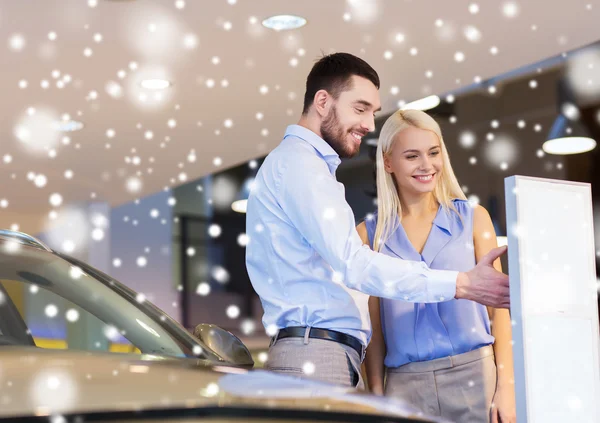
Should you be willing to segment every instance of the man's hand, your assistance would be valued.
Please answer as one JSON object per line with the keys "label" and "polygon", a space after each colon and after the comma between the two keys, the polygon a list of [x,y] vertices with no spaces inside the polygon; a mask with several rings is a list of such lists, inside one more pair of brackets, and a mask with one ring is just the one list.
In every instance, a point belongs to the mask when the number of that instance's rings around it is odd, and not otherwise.
{"label": "man's hand", "polygon": [[456,294],[455,298],[460,299],[468,299],[495,308],[510,308],[510,303],[509,280],[507,275],[496,270],[493,266],[493,262],[507,251],[507,246],[492,249],[489,253],[482,257],[478,264],[471,271],[459,273],[457,280]]}

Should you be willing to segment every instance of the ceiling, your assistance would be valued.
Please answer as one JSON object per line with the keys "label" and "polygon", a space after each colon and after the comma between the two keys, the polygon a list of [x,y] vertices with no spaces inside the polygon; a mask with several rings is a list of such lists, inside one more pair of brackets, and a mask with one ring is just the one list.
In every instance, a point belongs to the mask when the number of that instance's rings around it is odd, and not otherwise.
{"label": "ceiling", "polygon": [[[446,94],[472,84],[476,77],[486,79],[597,41],[600,5],[578,0],[548,2],[541,0],[478,3],[470,1],[362,0],[295,1],[281,0],[24,0],[0,0],[0,28],[2,67],[0,114],[0,176],[3,182],[0,192],[0,222],[2,227],[22,216],[47,215],[53,208],[49,196],[59,193],[65,205],[92,199],[118,205],[269,153],[279,143],[286,126],[297,121],[301,108],[305,79],[314,61],[325,52],[344,51],[360,55],[380,73],[383,114],[393,111],[399,100],[411,101],[431,94]],[[309,21],[299,30],[277,32],[261,27],[261,21],[272,14],[298,14]],[[83,129],[65,135],[48,129],[47,122],[65,115],[84,124]],[[142,78],[167,78],[174,84],[164,91],[152,92],[139,87]],[[140,183],[127,185],[133,176]],[[67,170],[72,171],[72,179],[64,177]],[[456,61],[458,51],[465,60]]]}

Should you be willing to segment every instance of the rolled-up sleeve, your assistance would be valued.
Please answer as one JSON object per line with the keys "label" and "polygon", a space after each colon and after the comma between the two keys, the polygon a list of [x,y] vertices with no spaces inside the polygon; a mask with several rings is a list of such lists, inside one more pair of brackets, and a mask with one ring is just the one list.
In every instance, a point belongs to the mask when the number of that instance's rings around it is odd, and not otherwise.
{"label": "rolled-up sleeve", "polygon": [[326,162],[316,156],[308,160],[297,161],[287,160],[280,170],[281,184],[277,191],[280,206],[289,219],[311,246],[332,268],[332,282],[343,283],[348,287],[373,296],[416,302],[428,303],[446,301],[454,298],[456,291],[456,280],[458,275],[457,271],[432,270],[423,262],[410,261],[392,257],[372,251],[369,247],[363,244],[355,228],[354,215],[345,198],[344,188],[329,171]]}

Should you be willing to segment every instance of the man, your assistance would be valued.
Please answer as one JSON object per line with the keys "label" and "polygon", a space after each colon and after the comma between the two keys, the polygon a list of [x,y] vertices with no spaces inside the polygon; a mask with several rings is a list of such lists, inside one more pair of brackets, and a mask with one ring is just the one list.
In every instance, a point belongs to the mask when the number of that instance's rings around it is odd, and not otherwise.
{"label": "man", "polygon": [[509,307],[508,277],[492,268],[492,262],[507,249],[494,249],[470,272],[430,270],[423,262],[412,262],[379,254],[364,246],[356,230],[353,212],[345,200],[343,185],[336,181],[335,172],[342,158],[353,157],[358,153],[362,137],[375,129],[374,115],[380,108],[378,75],[365,61],[348,53],[336,53],[322,58],[314,66],[307,79],[303,113],[298,124],[289,126],[282,143],[268,155],[257,175],[247,206],[247,232],[251,238],[246,250],[246,264],[253,287],[260,297],[264,310],[263,325],[274,333],[266,367],[271,370],[359,388],[363,387],[360,368],[371,334],[368,304],[369,295],[413,302],[438,302],[455,298],[470,299],[492,307]]}

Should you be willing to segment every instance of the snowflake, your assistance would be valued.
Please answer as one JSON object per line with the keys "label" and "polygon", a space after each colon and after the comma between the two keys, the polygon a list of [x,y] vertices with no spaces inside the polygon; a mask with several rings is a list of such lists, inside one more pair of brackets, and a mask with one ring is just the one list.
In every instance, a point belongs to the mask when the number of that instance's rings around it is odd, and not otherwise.
{"label": "snowflake", "polygon": [[201,296],[207,296],[210,292],[211,289],[209,284],[205,282],[200,282],[202,283],[199,283],[196,289],[196,294],[200,295]]}
{"label": "snowflake", "polygon": [[255,324],[251,319],[247,319],[242,322],[241,327],[242,332],[246,335],[251,335],[255,330],[256,325]]}
{"label": "snowflake", "polygon": [[324,210],[323,217],[326,220],[331,220],[335,219],[336,215],[336,210],[333,208],[329,207]]}
{"label": "snowflake", "polygon": [[44,311],[46,316],[50,318],[56,317],[58,313],[58,309],[56,305],[52,304],[49,304],[45,307]]}
{"label": "snowflake", "polygon": [[275,324],[271,324],[266,327],[266,334],[271,337],[278,333],[278,328]]}
{"label": "snowflake", "polygon": [[509,2],[505,2],[502,6],[502,11],[505,17],[509,18],[513,18],[519,15],[519,7],[517,3],[512,1],[507,1]]}
{"label": "snowflake", "polygon": [[259,362],[264,363],[268,360],[268,353],[264,352],[260,352],[258,355],[258,358]]}
{"label": "snowflake", "polygon": [[79,312],[75,309],[69,309],[66,313],[66,319],[70,322],[76,322],[79,318]]}
{"label": "snowflake", "polygon": [[314,363],[310,362],[306,362],[303,366],[303,372],[308,375],[310,375],[314,374],[315,370],[315,366]]}

